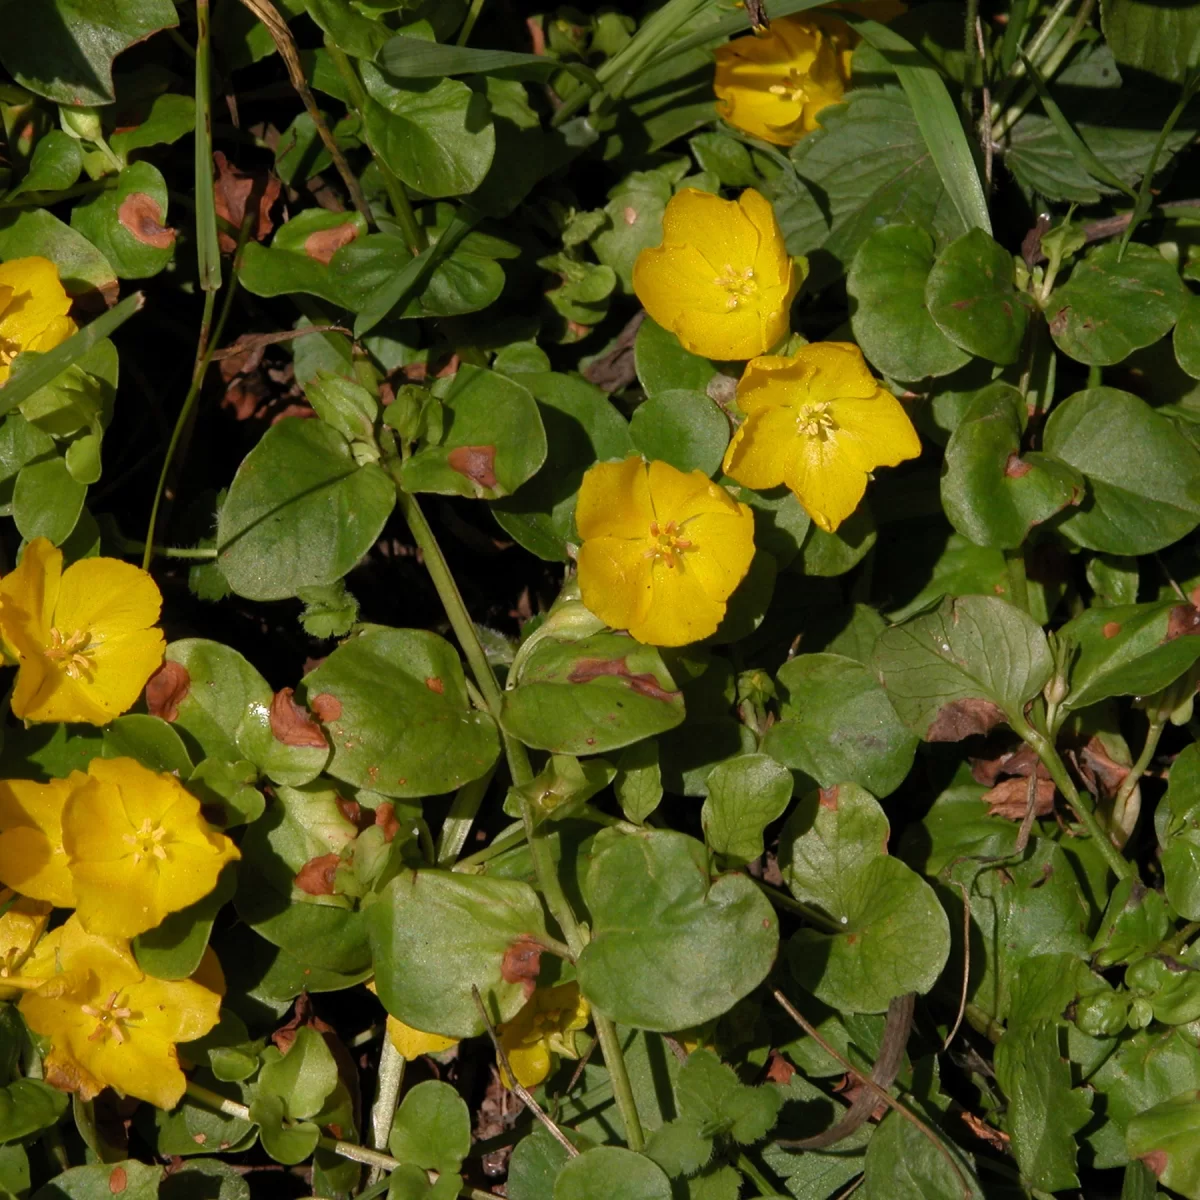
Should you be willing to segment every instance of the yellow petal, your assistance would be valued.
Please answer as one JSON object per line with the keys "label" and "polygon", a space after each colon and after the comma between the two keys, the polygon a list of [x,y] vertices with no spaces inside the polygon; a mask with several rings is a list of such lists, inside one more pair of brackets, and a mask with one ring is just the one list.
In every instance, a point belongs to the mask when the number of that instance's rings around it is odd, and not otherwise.
{"label": "yellow petal", "polygon": [[35,256],[7,261],[0,265],[0,287],[10,287],[14,290],[11,298],[0,314],[0,340],[19,350],[30,348],[34,340],[46,331],[51,324],[67,315],[71,302],[62,285],[55,264],[42,257]]}
{"label": "yellow petal", "polygon": [[[725,603],[710,596],[698,571],[693,569],[691,553],[684,553],[671,568],[662,559],[654,560],[652,571],[652,600],[642,617],[627,627],[633,637],[642,643],[658,646],[680,646],[703,639],[716,631],[725,612]],[[696,552],[697,558],[702,553],[702,549]]]}
{"label": "yellow petal", "polygon": [[715,272],[720,273],[725,266],[737,268],[754,265],[759,251],[760,233],[737,201],[728,201],[710,193],[685,187],[674,195],[666,207],[663,218],[664,246],[689,245],[696,248]]}
{"label": "yellow petal", "polygon": [[916,430],[900,402],[889,392],[881,388],[869,399],[847,397],[833,402],[830,412],[837,425],[839,446],[851,462],[868,472],[879,466],[892,466],[920,455],[921,445]]}
{"label": "yellow petal", "polygon": [[748,571],[754,556],[754,524],[752,512],[746,505],[738,505],[738,511],[700,514],[687,522],[684,532],[696,547],[694,553],[684,555],[683,565],[699,582],[709,599],[723,604],[738,586]]}
{"label": "yellow petal", "polygon": [[393,1046],[404,1059],[411,1061],[423,1055],[441,1053],[458,1044],[458,1039],[427,1033],[410,1026],[389,1015],[386,1022],[387,1034]]}
{"label": "yellow petal", "polygon": [[758,356],[749,362],[737,387],[737,401],[739,409],[745,413],[752,414],[760,409],[781,406],[795,406],[808,401],[803,387],[812,370],[797,356]]}
{"label": "yellow petal", "polygon": [[[552,1064],[552,1055],[543,1041],[537,1041],[530,1044],[505,1049],[516,1080],[526,1088],[534,1088],[548,1077]],[[500,1070],[502,1082],[507,1086],[512,1086],[501,1064]]]}
{"label": "yellow petal", "polygon": [[597,537],[584,542],[578,556],[578,577],[582,601],[590,611],[613,629],[628,629],[641,622],[649,608],[653,597],[649,539],[644,537],[636,540],[611,537]]}
{"label": "yellow petal", "polygon": [[63,572],[54,612],[55,622],[63,631],[78,629],[94,631],[106,639],[144,631],[155,624],[161,612],[162,600],[158,587],[148,573],[128,563],[115,559],[98,557],[83,559],[73,564]]}
{"label": "yellow petal", "polygon": [[654,517],[650,496],[645,462],[639,457],[633,456],[617,463],[600,463],[588,469],[581,484],[576,510],[576,524],[582,539],[602,537],[627,538],[645,538]]}
{"label": "yellow petal", "polygon": [[806,379],[806,403],[822,403],[852,397],[866,399],[874,397],[879,390],[879,384],[872,375],[859,348],[851,343],[818,342],[800,348],[794,357],[797,364],[808,372]]}
{"label": "yellow petal", "polygon": [[867,480],[866,472],[854,464],[840,448],[836,438],[801,437],[799,441],[799,451],[793,459],[786,481],[818,526],[827,532],[832,532],[855,511],[865,492]]}
{"label": "yellow petal", "polygon": [[77,331],[77,324],[69,317],[54,317],[42,332],[33,337],[25,349],[31,350],[43,353],[56,347]]}
{"label": "yellow petal", "polygon": [[71,907],[74,903],[73,886],[62,842],[62,812],[71,787],[66,780],[53,780],[45,784],[23,780],[0,781],[0,881],[27,896],[63,907]]}
{"label": "yellow petal", "polygon": [[797,449],[796,409],[788,407],[773,407],[759,406],[751,413],[739,428],[725,455],[724,470],[730,477],[755,490],[764,490],[780,485],[788,477]]}

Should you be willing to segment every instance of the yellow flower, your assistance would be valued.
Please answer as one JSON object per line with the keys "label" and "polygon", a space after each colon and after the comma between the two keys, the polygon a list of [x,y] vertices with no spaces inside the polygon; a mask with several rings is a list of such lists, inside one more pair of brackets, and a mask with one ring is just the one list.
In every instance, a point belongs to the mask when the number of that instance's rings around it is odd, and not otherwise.
{"label": "yellow flower", "polygon": [[15,894],[8,888],[0,892],[0,909],[4,910],[0,920],[0,1000],[11,1000],[19,994],[19,988],[4,986],[3,981],[19,974],[41,935],[52,911],[52,904]]}
{"label": "yellow flower", "polygon": [[54,348],[76,331],[76,325],[68,315],[71,301],[63,288],[55,264],[42,257],[34,256],[11,260],[0,265],[0,387],[8,380],[13,360],[24,350],[44,352]]}
{"label": "yellow flower", "polygon": [[727,475],[756,491],[786,483],[821,529],[831,533],[854,512],[863,497],[870,472],[877,466],[892,466],[920,454],[920,441],[902,405],[871,376],[857,345],[828,342],[803,346],[792,357],[761,357],[750,362],[737,389],[737,403],[747,417],[729,445],[723,464]]}
{"label": "yellow flower", "polygon": [[[556,1055],[577,1059],[575,1033],[586,1027],[590,1012],[588,1003],[574,982],[547,988],[538,988],[512,1021],[498,1027],[498,1037],[517,1081],[526,1088],[534,1088],[549,1075],[554,1065]],[[511,1080],[501,1064],[501,1079],[506,1087],[511,1087]]]}
{"label": "yellow flower", "polygon": [[46,1081],[87,1101],[107,1086],[167,1109],[174,1107],[183,1095],[186,1083],[174,1044],[202,1037],[218,1022],[222,984],[215,958],[210,951],[196,976],[189,980],[166,981],[144,974],[124,941],[88,933],[74,916],[42,940],[31,964],[19,1008],[29,1028],[52,1042],[45,1063]]}
{"label": "yellow flower", "polygon": [[744,360],[765,352],[788,333],[789,308],[803,278],[787,251],[772,205],[757,191],[747,188],[735,202],[692,189],[683,189],[669,201],[663,217],[663,244],[640,252],[633,270],[634,291],[648,313],[658,324],[675,333],[684,348],[697,355],[718,360]]}
{"label": "yellow flower", "polygon": [[386,1024],[387,1035],[393,1046],[404,1059],[411,1061],[423,1055],[441,1053],[458,1044],[459,1039],[424,1032],[408,1025],[389,1015]]}
{"label": "yellow flower", "polygon": [[170,913],[186,907],[211,892],[225,863],[240,858],[240,852],[228,836],[212,830],[201,815],[199,803],[173,775],[155,773],[131,758],[93,759],[85,776],[76,771],[69,779],[71,791],[62,814],[63,843],[67,853],[79,920],[90,933],[129,938],[158,925]]}
{"label": "yellow flower", "polygon": [[18,659],[18,676],[12,699],[12,711],[18,717],[33,721],[107,723],[133,705],[150,675],[163,661],[164,641],[160,630],[153,627],[161,608],[161,596],[151,576],[136,567],[112,558],[88,558],[62,569],[62,553],[43,537],[28,543],[18,567],[0,581],[0,634]]}
{"label": "yellow flower", "polygon": [[754,552],[752,511],[698,470],[686,474],[664,462],[632,457],[618,463],[598,463],[584,474],[575,517],[583,543],[578,556],[578,578],[584,604],[611,627],[626,630],[640,642],[672,647],[696,641],[714,633],[725,613],[727,600],[748,571]]}
{"label": "yellow flower", "polygon": [[817,115],[822,109],[841,101],[849,77],[852,46],[845,24],[839,21],[821,22],[810,17],[792,16],[772,19],[769,31],[761,35],[742,37],[717,48],[714,85],[717,112],[726,122],[751,136],[779,145],[792,145],[817,127]]}
{"label": "yellow flower", "polygon": [[74,907],[74,892],[62,835],[62,812],[72,786],[66,780],[52,780],[45,784],[27,780],[2,780],[0,784],[0,882],[30,897],[60,907]]}

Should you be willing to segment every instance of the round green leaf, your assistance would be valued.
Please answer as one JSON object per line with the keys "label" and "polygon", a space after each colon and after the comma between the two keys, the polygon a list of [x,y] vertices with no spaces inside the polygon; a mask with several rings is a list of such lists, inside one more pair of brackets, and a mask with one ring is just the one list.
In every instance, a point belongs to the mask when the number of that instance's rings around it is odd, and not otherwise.
{"label": "round green leaf", "polygon": [[1092,365],[1106,366],[1121,362],[1134,350],[1153,344],[1172,329],[1189,295],[1176,269],[1152,247],[1132,243],[1125,247],[1123,257],[1119,242],[1101,246],[1074,267],[1067,283],[1055,289],[1045,307],[1051,335],[1058,348],[1075,360]]}
{"label": "round green leaf", "polygon": [[1187,1091],[1131,1117],[1126,1132],[1126,1148],[1129,1158],[1152,1162],[1154,1173],[1161,1184],[1192,1200],[1200,1196],[1200,1141],[1195,1134],[1200,1118],[1200,1091]]}
{"label": "round green leaf", "polygon": [[470,365],[461,366],[441,401],[447,410],[446,433],[440,444],[423,446],[402,463],[401,478],[405,490],[490,499],[507,496],[533,477],[546,460],[547,442],[538,407],[531,391],[515,378]]}
{"label": "round green leaf", "polygon": [[831,577],[845,574],[860,562],[877,542],[877,528],[868,501],[864,499],[854,513],[832,533],[827,533],[814,523],[810,526],[802,548],[802,565],[804,575]]}
{"label": "round green leaf", "polygon": [[716,369],[709,360],[693,354],[683,348],[674,334],[666,330],[647,316],[638,328],[634,344],[635,365],[639,381],[648,398],[667,390],[682,389],[707,393],[706,388],[717,373]]}
{"label": "round green leaf", "polygon": [[178,731],[161,718],[143,714],[131,713],[119,717],[103,729],[103,758],[132,757],[151,770],[163,773],[175,773],[184,780],[192,773],[193,765]]}
{"label": "round green leaf", "polygon": [[541,902],[532,887],[522,882],[432,870],[407,870],[392,880],[366,914],[380,1000],[392,1015],[415,1028],[449,1037],[471,1037],[485,1030],[471,993],[476,986],[494,1024],[511,1020],[527,1000],[522,981],[508,982],[504,979],[504,956],[515,940],[546,934]]}
{"label": "round green leaf", "polygon": [[495,134],[486,98],[458,80],[446,78],[398,80],[368,62],[361,63],[363,81],[372,100],[365,112],[365,131],[372,147],[404,183],[430,197],[459,196],[473,191],[485,178],[495,153]]}
{"label": "round green leaf", "polygon": [[710,882],[704,845],[672,830],[620,836],[596,855],[583,882],[584,897],[593,918],[593,937],[578,960],[578,977],[584,994],[597,1009],[623,1024],[661,1032],[686,1028],[721,1016],[762,981],[772,966],[778,945],[778,924],[771,906],[746,876],[730,874]]}
{"label": "round green leaf", "polygon": [[28,191],[58,191],[71,187],[78,178],[83,166],[83,153],[80,142],[61,130],[52,129],[38,139],[27,171],[21,181],[8,195],[9,199]]}
{"label": "round green leaf", "polygon": [[785,484],[761,493],[746,487],[722,474],[717,480],[735,499],[751,508],[755,523],[755,544],[757,548],[770,554],[779,570],[783,570],[799,553],[811,526],[811,519],[793,492]]}
{"label": "round green leaf", "polygon": [[239,467],[218,517],[217,540],[220,567],[234,592],[251,600],[274,600],[294,596],[300,588],[330,584],[343,577],[376,541],[395,503],[394,485],[381,468],[371,462],[359,467],[345,438],[321,421],[288,418],[271,427]]}
{"label": "round green leaf", "polygon": [[660,1167],[649,1158],[617,1146],[599,1146],[569,1160],[557,1176],[554,1187],[553,1200],[610,1200],[617,1195],[623,1200],[672,1200],[671,1182]]}
{"label": "round green leaf", "polygon": [[55,545],[62,545],[79,521],[88,487],[73,477],[63,458],[53,457],[23,466],[18,473],[13,494],[12,514],[18,530],[26,541],[44,536]]}
{"label": "round green leaf", "polygon": [[1031,529],[1065,508],[1079,503],[1085,490],[1082,474],[1055,458],[1036,452],[1021,455],[1022,412],[1025,404],[1024,396],[1008,384],[995,383],[978,392],[948,442],[941,479],[941,498],[946,515],[957,530],[978,545],[1014,548],[1022,544]]}
{"label": "round green leaf", "polygon": [[706,841],[715,852],[741,864],[751,862],[763,854],[763,830],[781,815],[792,797],[793,781],[790,772],[767,754],[752,754],[735,758],[714,768],[707,780],[708,795],[702,808],[701,819]]}
{"label": "round green leaf", "polygon": [[306,697],[313,710],[320,712],[335,750],[326,771],[333,777],[393,797],[419,797],[448,792],[484,774],[499,754],[499,740],[493,718],[472,708],[458,655],[448,642],[431,632],[416,630],[373,629],[342,644],[303,680]]}
{"label": "round green leaf", "polygon": [[925,291],[926,306],[938,328],[956,345],[966,352],[1000,364],[1016,362],[1030,313],[1025,301],[1014,289],[1014,269],[1012,256],[981,229],[977,227],[947,246],[938,257],[929,274]]}
{"label": "round green leaf", "polygon": [[213,891],[195,903],[172,913],[158,926],[136,937],[131,944],[139,965],[146,973],[162,979],[175,980],[188,978],[197,970],[207,947],[214,922],[219,911],[234,896],[236,877],[233,866],[225,866]]}
{"label": "round green leaf", "polygon": [[1192,378],[1200,379],[1200,297],[1190,292],[1181,311],[1173,336],[1174,353],[1179,366]]}
{"label": "round green leaf", "polygon": [[859,248],[847,279],[847,289],[852,299],[851,325],[855,338],[869,360],[881,373],[903,381],[946,375],[969,362],[971,358],[945,335],[934,321],[925,304],[926,283],[935,258],[933,240],[928,232],[910,225],[890,225],[873,233]]}
{"label": "round green leaf", "polygon": [[680,389],[670,389],[657,392],[634,411],[630,424],[630,432],[634,445],[648,459],[665,461],[683,472],[699,469],[711,477],[718,471],[730,437],[729,422],[723,412],[703,393]]}
{"label": "round green leaf", "polygon": [[244,657],[228,646],[202,639],[183,639],[167,645],[166,661],[179,664],[185,674],[173,699],[174,714],[167,712],[176,731],[184,735],[185,745],[198,747],[194,760],[211,757],[228,761],[247,760],[277,783],[299,786],[318,776],[329,757],[328,747],[290,745],[278,739],[271,728],[270,713],[274,695],[268,683]]}
{"label": "round green leaf", "polygon": [[1043,450],[1082,472],[1089,485],[1087,500],[1059,524],[1063,533],[1080,546],[1115,554],[1138,555],[1159,550],[1189,533],[1200,521],[1200,455],[1175,424],[1130,393],[1103,387],[1084,390],[1068,398],[1052,412],[1044,431]]}
{"label": "round green leaf", "polygon": [[75,204],[71,214],[71,226],[89,239],[107,258],[119,278],[138,279],[155,275],[166,267],[174,254],[175,231],[167,226],[168,192],[162,173],[150,163],[139,161],[124,168],[118,176],[116,186]]}
{"label": "round green leaf", "polygon": [[469,1154],[471,1143],[471,1119],[466,1103],[455,1089],[448,1084],[435,1080],[427,1080],[408,1091],[395,1114],[388,1143],[389,1152],[402,1163],[410,1163],[422,1168],[442,1170],[455,1169]]}
{"label": "round green leaf", "polygon": [[43,208],[15,209],[0,213],[0,261],[34,255],[45,257],[55,264],[66,291],[73,297],[96,289],[115,297],[117,290],[116,274],[105,256],[86,238]]}
{"label": "round green leaf", "polygon": [[912,765],[918,739],[900,722],[883,689],[863,664],[839,654],[800,654],[781,667],[777,678],[786,695],[779,722],[770,727],[763,742],[763,750],[785,766],[805,773],[824,788],[846,781],[856,782],[882,798],[901,785]]}

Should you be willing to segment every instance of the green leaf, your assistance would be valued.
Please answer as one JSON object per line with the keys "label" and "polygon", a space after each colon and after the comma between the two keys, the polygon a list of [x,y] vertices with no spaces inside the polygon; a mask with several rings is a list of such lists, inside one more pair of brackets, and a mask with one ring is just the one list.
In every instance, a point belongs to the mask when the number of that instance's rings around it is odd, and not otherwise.
{"label": "green leaf", "polygon": [[366,135],[373,149],[405,184],[431,197],[459,196],[472,192],[485,178],[495,153],[495,133],[486,99],[462,82],[446,78],[406,82],[390,77],[369,62],[361,63],[363,82],[372,100],[364,114]]}
{"label": "green leaf", "polygon": [[174,253],[175,231],[167,226],[168,190],[161,171],[147,162],[136,162],[121,170],[115,186],[76,203],[71,213],[71,226],[83,235],[104,254],[119,278],[140,279],[155,275],[166,267]]}
{"label": "green leaf", "polygon": [[305,387],[305,396],[321,420],[330,425],[350,441],[359,440],[369,443],[374,437],[375,426],[380,416],[380,405],[375,396],[359,383],[328,370],[319,370]]}
{"label": "green leaf", "polygon": [[[16,208],[0,213],[0,261],[32,255],[44,256],[55,263],[66,291],[73,297],[97,290],[109,298],[115,298],[117,291],[116,275],[104,255],[81,234],[43,208]],[[111,332],[120,324],[120,319],[87,342],[87,346]],[[91,326],[114,316],[115,309],[94,320]],[[126,310],[122,320],[142,306],[139,301]],[[132,298],[128,298],[118,309],[129,304]],[[6,399],[4,411],[9,406]]]}
{"label": "green leaf", "polygon": [[270,713],[274,693],[258,671],[241,655],[231,648],[205,639],[184,639],[168,644],[165,658],[184,669],[170,707],[178,711],[171,722],[188,747],[198,747],[200,752],[191,756],[197,761],[208,756],[231,761],[246,759],[277,783],[299,785],[316,778],[328,759],[328,748],[285,744],[272,731]]}
{"label": "green leaf", "polygon": [[541,470],[514,495],[492,504],[492,511],[501,527],[527,549],[544,559],[565,562],[569,560],[568,543],[578,542],[573,519],[580,484],[586,470],[597,461],[624,458],[634,451],[627,422],[601,390],[581,379],[540,369],[519,374],[519,380],[536,398],[547,441],[547,460],[554,468]]}
{"label": "green leaf", "polygon": [[933,240],[928,232],[910,225],[889,225],[872,234],[859,246],[845,284],[851,299],[851,324],[854,337],[872,364],[882,373],[895,379],[916,380],[949,374],[970,361],[970,357],[939,329],[925,304],[927,280],[935,260]]}
{"label": "green leaf", "polygon": [[1133,1117],[1128,1124],[1126,1140],[1129,1157],[1140,1159],[1152,1169],[1159,1182],[1191,1200],[1200,1197],[1200,1142],[1196,1137],[1196,1124],[1200,1114],[1200,1091],[1188,1091],[1163,1102]]}
{"label": "green leaf", "polygon": [[51,130],[37,140],[27,172],[18,184],[7,194],[10,199],[28,191],[57,191],[71,187],[76,181],[83,168],[83,155],[79,141],[60,130]]}
{"label": "green leaf", "polygon": [[159,717],[132,713],[119,717],[103,729],[103,758],[132,757],[150,769],[162,773],[175,773],[181,778],[187,778],[192,772],[192,763],[179,733]]}
{"label": "green leaf", "polygon": [[241,464],[218,515],[217,540],[220,567],[235,593],[252,600],[273,600],[294,596],[300,588],[329,585],[346,575],[377,539],[395,503],[394,485],[382,469],[373,463],[357,465],[347,439],[323,422],[287,419],[271,427]]}
{"label": "green leaf", "polygon": [[1013,257],[981,228],[975,228],[942,250],[929,273],[925,290],[925,303],[937,327],[956,345],[969,354],[1000,364],[1014,363],[1019,355],[1030,312],[1026,301],[1014,288]]}
{"label": "green leaf", "polygon": [[1016,388],[1004,383],[994,383],[977,393],[948,441],[941,479],[941,499],[947,517],[958,531],[978,545],[1012,548],[1020,547],[1032,528],[1081,500],[1085,489],[1083,475],[1061,461],[1036,451],[1021,454],[1025,398]]}
{"label": "green leaf", "polygon": [[62,1118],[68,1105],[68,1096],[38,1079],[18,1079],[0,1089],[0,1143],[12,1142],[54,1125]]}
{"label": "green leaf", "polygon": [[401,480],[405,490],[490,499],[508,496],[537,473],[547,458],[547,442],[536,401],[527,387],[516,379],[474,366],[462,365],[441,400],[447,412],[446,434],[437,445],[424,445],[402,463]]}
{"label": "green leaf", "polygon": [[928,230],[939,248],[968,230],[943,184],[908,100],[899,91],[864,89],[848,92],[845,104],[821,111],[821,128],[803,138],[790,152],[799,185],[780,184],[775,208],[791,254],[811,255],[818,247],[827,253],[813,258],[808,287],[819,292],[849,267],[860,245],[882,226],[895,222]]}
{"label": "green leaf", "polygon": [[613,782],[614,792],[628,821],[641,825],[661,802],[663,793],[658,744],[654,739],[646,739],[626,747],[617,760],[617,774]]}
{"label": "green leaf", "polygon": [[372,60],[389,38],[388,27],[376,16],[374,20],[353,7],[338,0],[304,0],[304,6],[313,20],[332,40],[338,47],[354,57],[367,60]]}
{"label": "green leaf", "polygon": [[1165,827],[1159,830],[1162,847],[1161,860],[1167,898],[1175,912],[1190,920],[1194,918],[1188,914],[1200,913],[1200,752],[1195,745],[1189,745],[1178,757],[1173,765],[1166,798],[1166,808],[1169,815]]}
{"label": "green leaf", "polygon": [[937,610],[886,630],[880,637],[873,656],[874,667],[900,719],[924,741],[956,741],[972,733],[985,732],[1006,716],[1010,723],[1023,724],[1024,704],[1039,693],[1052,674],[1053,664],[1045,635],[1031,617],[996,597],[968,596],[944,600]]}
{"label": "green leaf", "polygon": [[582,63],[565,61],[547,56],[490,49],[478,49],[455,45],[440,45],[417,37],[397,35],[389,39],[375,57],[382,68],[392,75],[403,78],[439,78],[445,76],[502,74],[505,78],[543,80],[565,70],[588,84],[594,84],[595,74]]}
{"label": "green leaf", "polygon": [[342,644],[302,681],[309,704],[322,714],[334,748],[327,772],[335,778],[393,797],[417,797],[449,792],[485,773],[499,753],[499,739],[491,716],[472,709],[459,656],[446,641],[429,631],[375,628]]}
{"label": "green leaf", "polygon": [[657,650],[618,634],[604,633],[572,641],[548,636],[533,649],[523,666],[516,686],[505,692],[501,719],[506,731],[534,748],[569,754],[601,754],[679,726],[684,717],[684,702]]}
{"label": "green leaf", "polygon": [[665,390],[682,389],[707,393],[707,389],[717,372],[710,361],[693,354],[683,348],[674,334],[664,329],[647,316],[638,328],[634,344],[635,365],[639,381],[648,398]]}
{"label": "green leaf", "polygon": [[918,740],[901,723],[878,682],[863,664],[838,654],[800,654],[781,667],[777,678],[785,694],[779,721],[769,728],[762,744],[763,751],[793,770],[802,771],[823,788],[849,781],[860,784],[879,797],[887,796],[901,785],[911,767]]}
{"label": "green leaf", "polygon": [[1139,555],[1159,550],[1189,533],[1200,521],[1200,455],[1172,422],[1129,393],[1102,386],[1075,393],[1055,408],[1045,426],[1043,450],[1083,473],[1089,484],[1088,498],[1058,526],[1077,545],[1114,554]]}
{"label": "green leaf", "polygon": [[455,1089],[447,1084],[434,1079],[419,1084],[407,1092],[394,1117],[388,1143],[389,1152],[402,1163],[411,1163],[421,1168],[455,1172],[469,1153],[471,1144],[471,1119],[466,1103]]}
{"label": "green leaf", "polygon": [[713,1051],[701,1048],[691,1053],[683,1065],[675,1082],[675,1092],[681,1116],[696,1123],[706,1138],[725,1134],[740,1144],[751,1144],[765,1137],[777,1120],[783,1099],[781,1092],[769,1085],[754,1087],[742,1084],[731,1067],[721,1063]]}
{"label": "green leaf", "polygon": [[511,1020],[526,1002],[522,981],[507,982],[504,977],[505,954],[514,941],[546,934],[540,899],[530,886],[522,882],[432,870],[407,870],[393,879],[366,913],[380,1000],[392,1015],[416,1028],[450,1037],[471,1037],[485,1029],[472,996],[472,986],[477,987],[493,1024]]}
{"label": "green leaf", "polygon": [[1148,0],[1101,0],[1101,22],[1105,37],[1118,62],[1178,83],[1182,82],[1190,69],[1200,61],[1200,9],[1189,3],[1166,5]]}
{"label": "green leaf", "polygon": [[[568,1161],[568,1152],[543,1128],[538,1125],[533,1132],[518,1142],[509,1161],[506,1184],[509,1200],[543,1200],[552,1193],[554,1180],[562,1166]],[[563,1131],[567,1137],[574,1140],[570,1128]]]}
{"label": "green leaf", "polygon": [[1181,310],[1173,335],[1173,345],[1176,360],[1181,369],[1194,379],[1200,379],[1200,297],[1190,292]]}
{"label": "green leaf", "polygon": [[650,1158],[616,1146],[599,1146],[569,1160],[558,1174],[554,1185],[553,1200],[608,1200],[618,1195],[624,1200],[672,1200],[670,1180]]}
{"label": "green leaf", "polygon": [[311,1157],[320,1139],[320,1129],[314,1122],[306,1121],[293,1124],[285,1122],[283,1098],[271,1093],[259,1093],[249,1106],[249,1115],[258,1126],[259,1139],[263,1148],[272,1159],[286,1165],[298,1164]]}
{"label": "green leaf", "polygon": [[167,0],[50,0],[46,4],[28,5],[15,0],[1,0],[0,20],[6,32],[0,52],[0,61],[17,82],[41,96],[64,105],[103,105],[115,100],[112,73],[113,59],[128,47],[179,23],[174,6]]}
{"label": "green leaf", "polygon": [[692,1176],[702,1169],[713,1156],[713,1139],[702,1132],[702,1123],[696,1119],[681,1117],[665,1123],[651,1133],[646,1141],[645,1154],[652,1159],[671,1177]]}
{"label": "green leaf", "polygon": [[233,897],[236,879],[234,869],[230,866],[223,870],[212,892],[184,909],[173,912],[159,925],[134,939],[132,947],[140,967],[148,974],[162,979],[175,980],[188,978],[197,970],[207,947],[214,922],[219,911]]}
{"label": "green leaf", "polygon": [[[925,1133],[897,1112],[889,1111],[869,1140],[863,1167],[868,1200],[982,1200],[983,1194],[969,1160],[950,1139],[939,1138],[936,1145]],[[948,1158],[957,1165],[961,1174],[953,1169]]]}
{"label": "green leaf", "polygon": [[745,876],[731,874],[709,881],[704,845],[675,831],[655,831],[619,837],[594,856],[582,887],[592,919],[593,937],[578,960],[578,976],[583,993],[596,1008],[623,1024],[662,1032],[686,1028],[720,1016],[764,979],[774,960],[778,939],[777,921],[770,904]]}
{"label": "green leaf", "polygon": [[763,854],[763,832],[765,827],[782,815],[792,796],[793,781],[790,772],[766,753],[738,757],[717,766],[707,778],[708,796],[702,808],[701,821],[707,844],[717,853],[740,865],[755,860]]}
{"label": "green leaf", "polygon": [[888,27],[872,20],[855,20],[851,17],[855,31],[876,50],[880,52],[894,70],[912,106],[914,116],[944,188],[954,204],[964,227],[991,233],[991,223],[980,177],[956,108],[941,74],[910,42]]}
{"label": "green leaf", "polygon": [[300,621],[306,633],[320,640],[345,636],[358,620],[359,608],[357,600],[347,590],[342,580],[333,584],[315,588],[300,588],[297,595],[305,606]]}
{"label": "green leaf", "polygon": [[604,210],[608,220],[590,241],[598,259],[617,273],[626,294],[632,294],[632,270],[639,253],[644,249],[658,246],[662,240],[662,217],[678,176],[671,177],[671,163],[659,169],[632,172],[611,189]]}
{"label": "green leaf", "polygon": [[109,145],[117,155],[126,159],[134,151],[162,144],[173,144],[195,128],[195,102],[191,96],[167,92],[154,96],[139,124],[131,128],[124,128],[113,132],[109,137]]}
{"label": "green leaf", "polygon": [[1105,366],[1122,362],[1133,351],[1158,341],[1174,327],[1189,294],[1176,269],[1155,248],[1134,243],[1127,246],[1122,257],[1117,242],[1097,248],[1074,267],[1068,281],[1054,290],[1045,306],[1050,332],[1055,344],[1068,356],[1086,364]]}
{"label": "green leaf", "polygon": [[283,1054],[274,1046],[267,1047],[262,1054],[263,1065],[256,1084],[258,1092],[277,1096],[283,1101],[285,1117],[290,1120],[304,1120],[318,1114],[338,1083],[337,1064],[322,1034],[311,1026],[300,1025],[287,1052]]}
{"label": "green leaf", "polygon": [[1070,1065],[1059,1049],[1059,1027],[1049,1022],[1041,1022],[1030,1028],[1007,1032],[996,1048],[994,1058],[997,1081],[1009,1099],[1004,1123],[1024,1179],[1032,1186],[1048,1191],[1078,1187],[1075,1135],[1092,1116],[1090,1096],[1085,1090],[1072,1088]]}
{"label": "green leaf", "polygon": [[630,421],[630,433],[634,446],[649,460],[662,460],[682,471],[700,470],[711,477],[717,473],[730,438],[729,420],[715,403],[702,393],[683,389],[660,390],[637,407]]}
{"label": "green leaf", "polygon": [[844,574],[858,564],[873,548],[877,539],[876,524],[868,501],[864,499],[854,513],[832,533],[827,533],[814,523],[810,525],[802,550],[803,573],[810,576],[832,577]]}
{"label": "green leaf", "polygon": [[45,536],[55,545],[61,545],[74,529],[80,517],[88,487],[74,479],[64,459],[56,457],[22,467],[17,477],[13,495],[12,515],[18,530],[26,541]]}

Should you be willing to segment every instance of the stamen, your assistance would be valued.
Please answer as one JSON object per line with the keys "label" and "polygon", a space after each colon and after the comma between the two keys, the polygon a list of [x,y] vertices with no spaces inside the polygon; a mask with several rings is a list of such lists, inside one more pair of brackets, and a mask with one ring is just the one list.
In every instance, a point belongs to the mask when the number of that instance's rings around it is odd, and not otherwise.
{"label": "stamen", "polygon": [[119,992],[113,991],[103,1006],[99,1007],[89,1004],[80,1005],[81,1010],[86,1016],[96,1019],[98,1023],[95,1030],[88,1037],[89,1041],[101,1040],[111,1034],[118,1044],[124,1044],[127,1034],[119,1022],[129,1019],[133,1015],[130,1007],[116,1007]]}
{"label": "stamen", "polygon": [[91,636],[88,632],[77,629],[65,638],[59,628],[55,626],[50,631],[51,645],[43,650],[44,656],[53,661],[62,661],[65,672],[72,679],[80,679],[91,670],[93,665],[89,656],[94,648]]}

